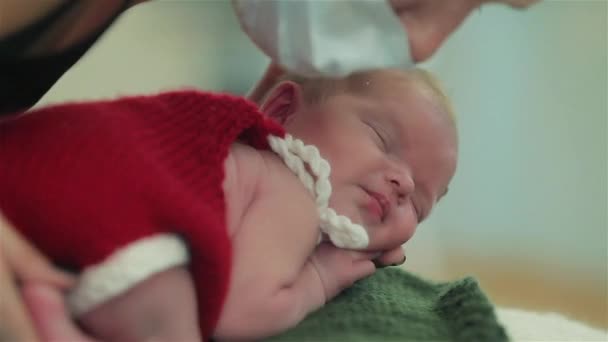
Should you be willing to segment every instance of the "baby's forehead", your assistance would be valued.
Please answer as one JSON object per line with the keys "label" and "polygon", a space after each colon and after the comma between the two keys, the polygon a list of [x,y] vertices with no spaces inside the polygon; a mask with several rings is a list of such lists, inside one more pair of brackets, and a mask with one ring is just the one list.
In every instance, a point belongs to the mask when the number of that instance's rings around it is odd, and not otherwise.
{"label": "baby's forehead", "polygon": [[405,99],[406,95],[430,97],[436,91],[429,82],[414,71],[390,70],[379,70],[355,74],[344,79],[343,84],[340,88],[347,93],[352,93],[374,97],[387,97],[388,94],[397,99]]}
{"label": "baby's forehead", "polygon": [[401,70],[393,69],[378,69],[367,71],[357,72],[345,77],[337,78],[327,78],[323,77],[307,79],[308,78],[300,78],[294,75],[290,77],[293,81],[300,84],[304,89],[305,95],[309,95],[312,100],[324,100],[336,95],[345,94],[350,94],[373,95],[378,92],[382,92],[388,89],[393,89],[397,87],[401,90],[407,86],[415,86],[417,82],[412,73]]}
{"label": "baby's forehead", "polygon": [[356,95],[370,98],[382,103],[390,102],[395,103],[400,106],[407,107],[414,105],[417,100],[423,101],[429,104],[453,123],[455,123],[455,116],[451,103],[437,80],[429,73],[420,69],[407,70],[409,71],[388,69],[389,70],[378,70],[364,73],[354,74],[342,80],[342,84],[337,87],[336,92]]}
{"label": "baby's forehead", "polygon": [[370,98],[376,100],[386,100],[398,103],[406,107],[410,106],[413,100],[421,100],[426,101],[437,108],[439,112],[446,114],[446,118],[454,125],[456,121],[453,108],[438,80],[429,72],[420,68],[410,68],[408,69],[380,69],[358,72],[342,78],[305,78],[294,75],[286,75],[285,80],[293,81],[302,87],[305,103],[315,105],[322,104],[339,95],[354,95],[359,98]]}
{"label": "baby's forehead", "polygon": [[383,87],[391,85],[403,85],[412,83],[415,81],[413,72],[407,72],[402,70],[392,69],[379,69],[377,70],[360,72],[352,74],[344,78],[343,81],[351,91],[364,92],[379,87]]}

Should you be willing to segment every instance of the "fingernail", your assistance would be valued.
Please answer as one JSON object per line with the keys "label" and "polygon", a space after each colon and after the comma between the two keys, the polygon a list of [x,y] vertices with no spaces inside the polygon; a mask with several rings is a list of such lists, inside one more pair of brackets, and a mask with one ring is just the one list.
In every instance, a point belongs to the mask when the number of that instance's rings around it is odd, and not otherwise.
{"label": "fingernail", "polygon": [[406,260],[406,257],[405,254],[401,262],[390,265],[392,266],[398,266],[404,264]]}

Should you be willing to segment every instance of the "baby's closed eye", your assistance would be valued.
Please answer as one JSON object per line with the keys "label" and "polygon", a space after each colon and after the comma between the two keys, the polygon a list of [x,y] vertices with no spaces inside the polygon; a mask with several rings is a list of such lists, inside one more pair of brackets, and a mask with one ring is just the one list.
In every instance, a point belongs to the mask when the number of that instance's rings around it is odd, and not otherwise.
{"label": "baby's closed eye", "polygon": [[372,133],[372,137],[377,144],[379,148],[386,152],[389,148],[388,139],[386,136],[385,132],[377,125],[367,122],[364,121],[364,124],[369,128],[371,135]]}

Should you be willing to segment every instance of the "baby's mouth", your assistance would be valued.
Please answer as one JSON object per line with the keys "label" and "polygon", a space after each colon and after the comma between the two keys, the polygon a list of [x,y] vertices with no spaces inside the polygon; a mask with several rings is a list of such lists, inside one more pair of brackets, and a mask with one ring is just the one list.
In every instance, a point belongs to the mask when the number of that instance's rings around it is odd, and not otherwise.
{"label": "baby's mouth", "polygon": [[366,209],[375,217],[381,222],[384,222],[388,213],[388,210],[390,206],[388,201],[384,195],[371,191],[367,190],[366,191],[369,196],[369,199],[365,205]]}

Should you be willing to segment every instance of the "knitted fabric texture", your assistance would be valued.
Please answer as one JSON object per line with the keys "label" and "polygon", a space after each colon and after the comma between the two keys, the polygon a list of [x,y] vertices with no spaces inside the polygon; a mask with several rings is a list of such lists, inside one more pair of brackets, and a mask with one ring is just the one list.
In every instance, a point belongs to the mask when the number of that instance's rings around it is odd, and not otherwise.
{"label": "knitted fabric texture", "polygon": [[474,279],[469,277],[457,281],[445,283],[434,283],[426,281],[397,268],[380,269],[372,276],[358,282],[323,307],[307,317],[303,322],[285,333],[269,339],[270,342],[295,341],[335,342],[340,341],[356,342],[397,341],[456,341],[460,342],[491,341],[496,342],[508,340],[505,330],[497,321],[493,307]]}
{"label": "knitted fabric texture", "polygon": [[183,237],[190,248],[190,267],[196,288],[202,335],[206,338],[214,329],[228,288],[231,260],[231,243],[226,230],[225,202],[222,184],[224,177],[223,165],[231,144],[238,139],[256,148],[268,149],[268,134],[283,136],[285,131],[277,124],[264,118],[254,105],[245,100],[227,95],[216,95],[192,91],[178,91],[152,96],[123,98],[118,100],[80,103],[55,106],[0,120],[0,208],[9,221],[53,261],[68,268],[80,271],[104,261],[117,250],[148,237],[170,233]]}

